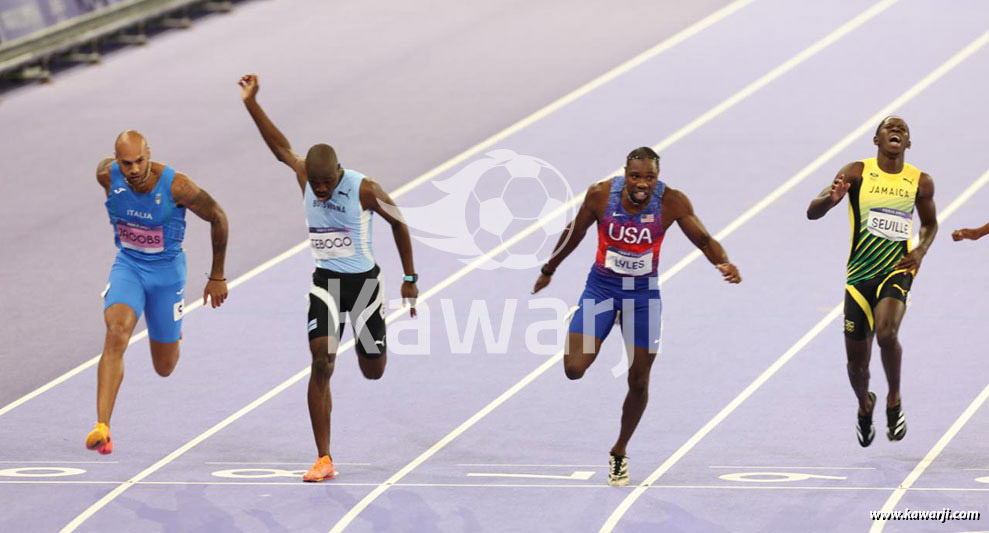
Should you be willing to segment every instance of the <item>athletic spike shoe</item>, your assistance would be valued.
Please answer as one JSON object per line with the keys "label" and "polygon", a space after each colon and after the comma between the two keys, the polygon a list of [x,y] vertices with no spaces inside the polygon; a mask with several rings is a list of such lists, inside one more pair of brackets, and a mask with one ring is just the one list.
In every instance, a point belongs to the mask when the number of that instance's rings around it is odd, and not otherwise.
{"label": "athletic spike shoe", "polygon": [[899,441],[903,439],[907,431],[907,427],[904,414],[902,408],[902,402],[895,407],[886,409],[887,425],[887,436],[890,441]]}
{"label": "athletic spike shoe", "polygon": [[94,450],[101,454],[106,455],[112,453],[113,449],[113,445],[110,434],[109,427],[103,423],[96,423],[95,427],[88,435],[86,439],[86,447],[91,450]]}
{"label": "athletic spike shoe", "polygon": [[623,487],[627,485],[629,481],[627,458],[626,456],[621,456],[611,453],[609,463],[609,472],[608,485],[615,487]]}
{"label": "athletic spike shoe", "polygon": [[328,479],[334,478],[336,474],[333,463],[328,455],[320,457],[308,471],[303,475],[303,481],[308,482],[319,482]]}
{"label": "athletic spike shoe", "polygon": [[869,392],[869,395],[873,403],[872,411],[868,414],[864,416],[858,416],[858,422],[856,426],[856,431],[859,444],[863,447],[868,447],[872,442],[875,436],[875,430],[872,418],[875,407],[876,396],[873,392]]}

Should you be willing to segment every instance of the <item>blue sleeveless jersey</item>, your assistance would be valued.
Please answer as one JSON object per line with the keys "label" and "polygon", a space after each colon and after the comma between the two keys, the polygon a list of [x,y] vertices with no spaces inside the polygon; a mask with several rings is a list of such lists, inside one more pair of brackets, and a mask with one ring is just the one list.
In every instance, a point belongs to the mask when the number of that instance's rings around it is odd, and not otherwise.
{"label": "blue sleeveless jersey", "polygon": [[360,187],[365,176],[358,172],[347,169],[328,200],[324,202],[317,199],[308,183],[305,188],[304,203],[310,239],[311,251],[317,267],[342,273],[360,273],[370,271],[375,264],[372,252],[372,212],[362,209],[359,196]]}
{"label": "blue sleeveless jersey", "polygon": [[111,179],[108,197],[105,203],[111,224],[115,232],[115,243],[122,253],[132,258],[147,261],[171,260],[181,253],[185,230],[185,208],[177,206],[172,196],[171,188],[175,173],[173,168],[165,166],[159,179],[153,190],[144,194],[137,193],[128,185],[116,161],[111,164]]}
{"label": "blue sleeveless jersey", "polygon": [[665,184],[659,180],[647,206],[634,215],[628,213],[621,204],[626,180],[624,176],[617,176],[611,179],[609,202],[604,216],[598,223],[598,245],[593,270],[600,274],[608,276],[637,277],[655,276],[657,271],[661,246],[665,235],[662,218],[662,198],[665,191]]}

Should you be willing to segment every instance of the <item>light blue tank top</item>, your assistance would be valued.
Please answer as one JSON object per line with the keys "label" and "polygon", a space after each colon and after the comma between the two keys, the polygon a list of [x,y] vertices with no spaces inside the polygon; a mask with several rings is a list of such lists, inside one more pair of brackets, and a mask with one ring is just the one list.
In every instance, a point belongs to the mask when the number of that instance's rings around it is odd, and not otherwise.
{"label": "light blue tank top", "polygon": [[115,232],[115,243],[122,253],[136,259],[148,261],[169,260],[181,253],[185,230],[185,208],[176,206],[171,191],[175,170],[166,165],[153,191],[143,194],[137,193],[128,185],[116,161],[111,164],[111,178],[109,194],[105,203],[111,224]]}
{"label": "light blue tank top", "polygon": [[305,190],[304,203],[309,232],[311,249],[317,267],[341,273],[361,273],[371,270],[375,264],[372,252],[372,212],[361,208],[359,193],[361,184],[365,176],[358,172],[347,169],[328,201],[323,202],[318,200],[307,182]]}

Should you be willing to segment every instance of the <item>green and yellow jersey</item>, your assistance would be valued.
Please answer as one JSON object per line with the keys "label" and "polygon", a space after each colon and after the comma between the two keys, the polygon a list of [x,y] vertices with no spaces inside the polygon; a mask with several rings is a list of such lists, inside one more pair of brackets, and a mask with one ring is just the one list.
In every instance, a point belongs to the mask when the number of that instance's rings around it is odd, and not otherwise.
{"label": "green and yellow jersey", "polygon": [[910,238],[912,234],[912,222],[921,171],[906,163],[898,174],[889,174],[880,169],[875,158],[863,160],[862,180],[860,186],[849,191],[849,212],[851,228],[851,250],[847,267],[847,285],[854,285],[878,276],[889,276],[895,272],[894,266],[910,251]]}

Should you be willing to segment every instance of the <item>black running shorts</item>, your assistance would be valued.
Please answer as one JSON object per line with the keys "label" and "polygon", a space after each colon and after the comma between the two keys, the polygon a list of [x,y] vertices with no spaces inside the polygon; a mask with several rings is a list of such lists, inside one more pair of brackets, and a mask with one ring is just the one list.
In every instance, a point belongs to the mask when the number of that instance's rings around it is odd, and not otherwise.
{"label": "black running shorts", "polygon": [[338,342],[342,335],[345,322],[345,314],[349,314],[355,338],[355,349],[359,355],[367,357],[378,357],[385,353],[386,345],[384,311],[384,289],[379,267],[375,265],[371,270],[361,273],[341,273],[319,268],[315,270],[309,294],[308,327],[309,341],[322,337],[333,336]]}
{"label": "black running shorts", "polygon": [[913,274],[906,272],[899,272],[891,275],[886,274],[869,279],[854,285],[846,285],[844,308],[844,330],[846,337],[856,340],[865,340],[874,330],[873,310],[880,300],[887,297],[891,297],[906,303],[913,279]]}

